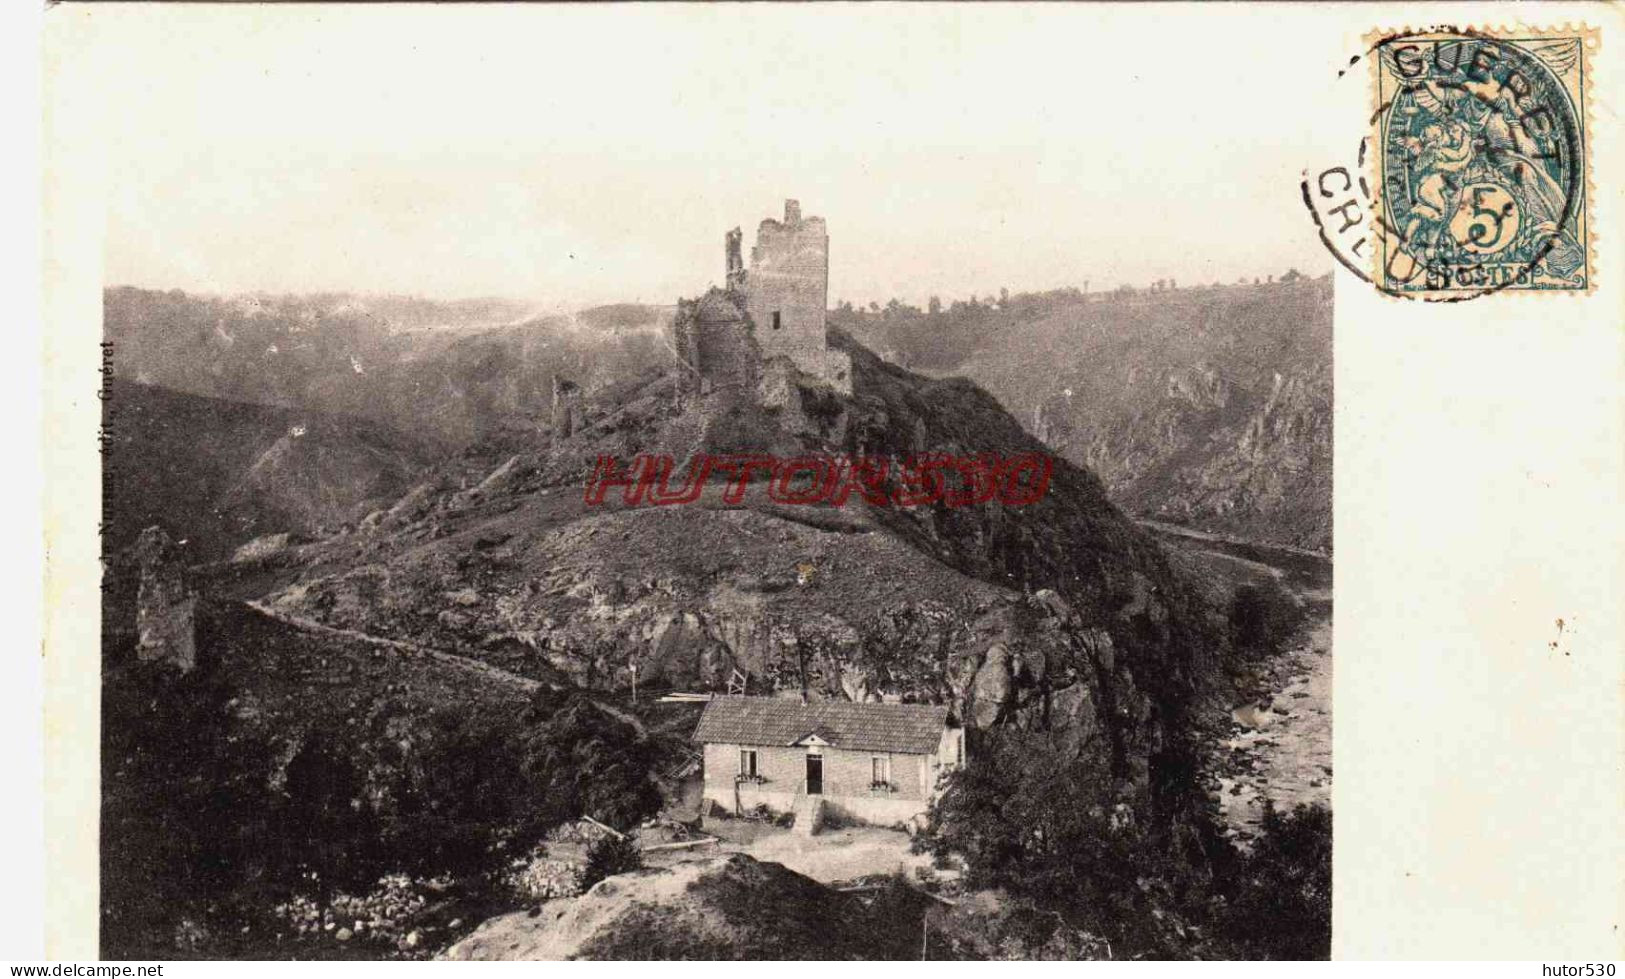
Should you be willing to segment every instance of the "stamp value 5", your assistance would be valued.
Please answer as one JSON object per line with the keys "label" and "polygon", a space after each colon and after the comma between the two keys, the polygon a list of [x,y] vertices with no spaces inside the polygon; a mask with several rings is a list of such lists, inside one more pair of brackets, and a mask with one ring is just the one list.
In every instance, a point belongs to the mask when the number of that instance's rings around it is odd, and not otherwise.
{"label": "stamp value 5", "polygon": [[1585,30],[1498,32],[1448,29],[1375,38],[1371,58],[1376,101],[1371,138],[1377,217],[1374,279],[1379,288],[1394,294],[1427,299],[1464,299],[1500,290],[1586,292],[1592,287],[1593,263],[1587,217],[1589,198],[1586,97],[1588,49],[1596,44],[1596,33]]}

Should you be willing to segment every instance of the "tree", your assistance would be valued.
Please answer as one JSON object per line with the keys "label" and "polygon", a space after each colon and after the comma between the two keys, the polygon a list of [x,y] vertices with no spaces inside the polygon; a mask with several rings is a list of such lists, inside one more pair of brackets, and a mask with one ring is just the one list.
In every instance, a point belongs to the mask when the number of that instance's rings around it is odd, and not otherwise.
{"label": "tree", "polygon": [[1233,646],[1239,650],[1256,651],[1264,646],[1268,636],[1268,610],[1261,591],[1255,586],[1250,584],[1239,587],[1232,597],[1228,618],[1229,631]]}
{"label": "tree", "polygon": [[915,847],[941,858],[953,852],[964,859],[970,887],[1003,888],[1059,915],[1070,926],[1108,937],[1116,946],[1167,954],[1185,907],[1203,907],[1208,889],[1199,854],[1193,853],[1163,827],[1151,826],[1146,812],[1120,791],[1119,782],[1095,753],[1064,753],[1043,736],[1002,731],[986,735],[971,754],[971,764],[956,773],[929,811],[927,827],[916,839]]}
{"label": "tree", "polygon": [[318,730],[307,735],[285,769],[285,795],[279,802],[278,832],[270,838],[282,876],[309,874],[315,880],[318,893],[324,896],[334,888],[366,887],[390,868],[378,818],[363,800],[365,774],[342,742]]}
{"label": "tree", "polygon": [[1245,955],[1274,959],[1304,960],[1329,958],[1331,938],[1331,889],[1332,819],[1330,810],[1320,805],[1301,805],[1284,816],[1266,799],[1259,838],[1243,863],[1222,920],[1225,935],[1240,944]]}
{"label": "tree", "polygon": [[275,764],[271,745],[235,728],[232,715],[233,689],[203,668],[183,674],[164,664],[145,664],[103,673],[101,860],[102,952],[109,957],[168,957],[176,951],[168,941],[182,915],[204,919],[214,903],[225,900],[237,884],[258,874],[269,858],[264,843],[271,827],[272,794],[266,781]]}
{"label": "tree", "polygon": [[584,892],[608,877],[635,871],[642,868],[641,852],[634,841],[623,836],[612,836],[607,834],[589,844],[585,864],[580,874],[579,888]]}
{"label": "tree", "polygon": [[526,728],[520,748],[529,808],[546,814],[552,825],[585,814],[612,826],[632,826],[658,811],[662,800],[650,777],[656,762],[652,746],[632,727],[608,714],[585,695],[573,691],[562,694],[543,691],[522,715]]}
{"label": "tree", "polygon": [[1248,585],[1240,586],[1232,596],[1227,616],[1231,645],[1235,650],[1256,655],[1269,652],[1293,633],[1302,621],[1303,613],[1291,596],[1277,585]]}

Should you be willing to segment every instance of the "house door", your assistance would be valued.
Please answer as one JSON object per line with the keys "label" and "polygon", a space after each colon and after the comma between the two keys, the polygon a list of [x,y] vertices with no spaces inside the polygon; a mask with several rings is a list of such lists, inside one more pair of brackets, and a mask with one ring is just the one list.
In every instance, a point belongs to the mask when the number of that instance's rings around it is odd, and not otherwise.
{"label": "house door", "polygon": [[807,769],[806,780],[808,795],[817,795],[822,794],[822,757],[815,755],[808,755],[806,759]]}

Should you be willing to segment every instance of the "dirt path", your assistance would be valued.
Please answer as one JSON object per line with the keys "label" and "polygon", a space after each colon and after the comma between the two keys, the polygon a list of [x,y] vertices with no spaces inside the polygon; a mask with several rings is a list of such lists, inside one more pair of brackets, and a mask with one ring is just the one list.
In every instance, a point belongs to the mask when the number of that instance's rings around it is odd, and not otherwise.
{"label": "dirt path", "polygon": [[1300,646],[1271,663],[1267,678],[1271,696],[1239,707],[1233,714],[1232,735],[1219,746],[1223,760],[1217,780],[1217,795],[1226,823],[1238,839],[1246,840],[1257,833],[1264,798],[1270,799],[1282,812],[1301,804],[1318,802],[1330,807],[1332,779],[1331,730],[1332,633],[1330,617],[1316,623]]}
{"label": "dirt path", "polygon": [[[487,679],[516,686],[529,694],[551,685],[535,679],[518,675],[475,659],[410,642],[371,635],[357,630],[331,626],[307,617],[285,612],[258,600],[251,600],[244,603],[258,612],[291,627],[304,631],[352,640],[411,655],[429,657],[445,665],[477,674]],[[642,736],[648,735],[645,725],[636,715],[589,696],[589,701],[606,714],[633,727]]]}
{"label": "dirt path", "polygon": [[1267,551],[1271,551],[1319,560],[1327,560],[1327,555],[1321,552],[1285,544],[1258,542],[1193,528],[1146,519],[1136,519],[1138,524],[1160,533],[1182,537],[1205,542],[1238,546]]}
{"label": "dirt path", "polygon": [[538,691],[545,685],[540,681],[517,675],[474,659],[409,642],[370,635],[356,630],[331,626],[309,618],[285,612],[258,600],[249,600],[245,604],[264,615],[291,627],[310,632],[352,640],[406,654],[431,658],[443,664],[477,674],[493,680],[512,684],[528,692]]}

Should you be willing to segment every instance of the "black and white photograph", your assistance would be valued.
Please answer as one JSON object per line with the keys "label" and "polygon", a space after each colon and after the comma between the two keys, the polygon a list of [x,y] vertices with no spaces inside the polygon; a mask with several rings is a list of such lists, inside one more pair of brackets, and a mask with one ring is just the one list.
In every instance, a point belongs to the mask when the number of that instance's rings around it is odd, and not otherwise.
{"label": "black and white photograph", "polygon": [[[1607,573],[1559,596],[1495,572],[1385,599],[1432,573],[1433,531],[1455,533],[1441,473],[1472,476],[1500,438],[1538,441],[1557,428],[1493,402],[1533,393],[1439,356],[1463,324],[1487,323],[1484,357],[1543,364],[1518,325],[1567,316],[1575,401],[1609,372],[1605,305],[1620,306],[1596,231],[1620,196],[1594,161],[1595,105],[1599,42],[1619,17],[1417,20],[1382,2],[1321,14],[1299,5],[418,5],[66,4],[50,12],[48,136],[62,160],[95,160],[95,197],[48,189],[47,210],[95,233],[72,308],[94,453],[74,483],[94,561],[71,602],[87,644],[74,685],[90,873],[78,955],[125,961],[854,960],[1308,960],[1503,954],[1460,944],[1464,929],[1496,927],[1411,885],[1469,893],[1455,846],[1404,842],[1485,832],[1425,794],[1536,805],[1539,757],[1580,730],[1531,735],[1529,758],[1477,774],[1466,745],[1492,719],[1462,723],[1459,749],[1425,734],[1501,684],[1544,714],[1580,685],[1605,698],[1618,633]],[[1589,479],[1619,479],[1598,401],[1550,450]],[[1461,490],[1462,533],[1567,472],[1513,452],[1517,491]],[[1358,910],[1414,899],[1457,930],[1363,938]],[[1492,603],[1519,623],[1432,631],[1428,601]],[[1505,639],[1543,680],[1459,668]],[[1588,803],[1575,825],[1618,854],[1617,813]],[[1546,544],[1476,538],[1532,575]],[[1407,422],[1485,432],[1421,449]],[[1607,857],[1578,893],[1606,917]],[[1416,511],[1390,487],[1416,482]]]}

